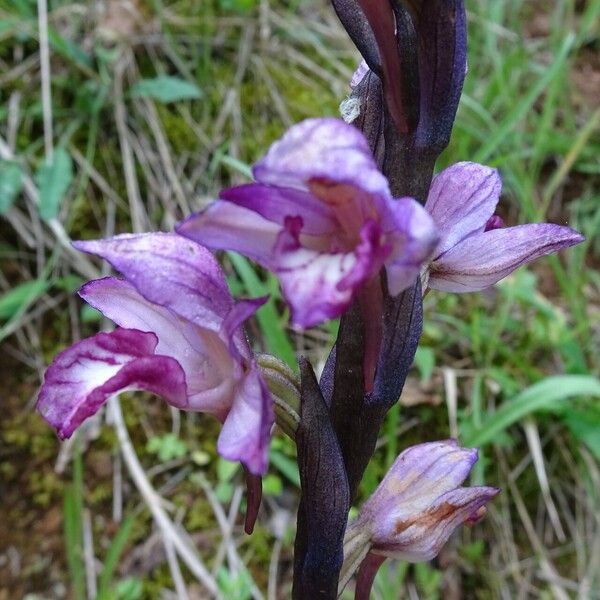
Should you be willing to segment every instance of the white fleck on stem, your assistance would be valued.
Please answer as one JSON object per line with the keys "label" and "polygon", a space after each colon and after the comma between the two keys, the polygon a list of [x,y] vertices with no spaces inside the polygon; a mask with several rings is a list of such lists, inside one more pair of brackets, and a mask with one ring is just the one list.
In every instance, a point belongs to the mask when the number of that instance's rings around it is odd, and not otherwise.
{"label": "white fleck on stem", "polygon": [[150,483],[140,463],[128,433],[123,417],[119,400],[117,396],[113,396],[108,402],[108,406],[117,435],[122,456],[133,481],[152,514],[164,537],[169,540],[186,565],[193,574],[215,598],[223,599],[216,582],[204,565],[197,553],[183,537],[161,506],[161,499]]}
{"label": "white fleck on stem", "polygon": [[53,151],[53,129],[51,87],[50,57],[48,35],[48,15],[47,0],[37,0],[40,55],[41,88],[42,96],[42,105],[44,129],[44,137],[45,157],[47,162],[52,161]]}

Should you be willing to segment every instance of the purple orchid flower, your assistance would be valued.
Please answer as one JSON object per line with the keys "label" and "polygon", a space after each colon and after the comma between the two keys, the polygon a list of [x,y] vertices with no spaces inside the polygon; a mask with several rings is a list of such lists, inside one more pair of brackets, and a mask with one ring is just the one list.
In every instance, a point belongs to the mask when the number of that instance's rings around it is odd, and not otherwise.
{"label": "purple orchid flower", "polygon": [[423,274],[423,290],[427,287],[443,291],[460,292],[478,291],[491,286],[511,273],[517,268],[538,258],[582,242],[585,237],[571,228],[548,223],[528,224],[505,228],[501,218],[494,213],[501,191],[501,178],[495,169],[474,163],[460,162],[444,170],[434,178],[425,207],[433,218],[441,236],[432,260]]}
{"label": "purple orchid flower", "polygon": [[430,257],[438,238],[432,219],[416,201],[410,198],[392,199],[386,178],[379,172],[364,135],[338,118],[308,119],[292,127],[253,168],[256,182],[222,191],[219,200],[176,227],[179,233],[211,248],[235,250],[251,258],[278,275],[284,295],[291,308],[293,322],[304,328],[341,315],[364,284],[373,280],[385,265],[390,294],[397,295],[413,283],[423,263]]}
{"label": "purple orchid flower", "polygon": [[350,527],[347,536],[356,532],[369,537],[370,550],[359,571],[357,580],[356,599],[367,599],[377,570],[385,557],[391,557],[412,562],[428,561],[435,557],[454,531],[463,523],[474,524],[484,516],[486,504],[500,492],[496,487],[460,487],[478,458],[478,450],[459,447],[455,439],[442,441],[420,444],[409,448],[400,454],[379,486],[362,507],[358,518]]}
{"label": "purple orchid flower", "polygon": [[104,240],[80,242],[74,244],[78,249],[104,258],[123,274],[124,279],[109,277],[89,282],[80,291],[80,296],[121,327],[109,333],[100,333],[75,344],[58,355],[48,369],[39,396],[37,408],[63,439],[69,437],[84,419],[96,413],[111,395],[128,390],[143,390],[155,393],[177,408],[212,414],[224,424],[218,442],[218,451],[227,459],[242,462],[252,474],[263,474],[267,466],[267,452],[274,416],[271,397],[254,361],[253,355],[241,326],[267,299],[262,298],[234,303],[219,265],[208,250],[176,234],[154,233],[137,235],[123,235]]}

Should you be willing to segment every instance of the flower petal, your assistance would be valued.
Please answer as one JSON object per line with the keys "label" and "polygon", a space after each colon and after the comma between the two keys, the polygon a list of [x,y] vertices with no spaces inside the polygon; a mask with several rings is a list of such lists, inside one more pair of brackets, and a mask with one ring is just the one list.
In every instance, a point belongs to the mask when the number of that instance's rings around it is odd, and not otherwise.
{"label": "flower petal", "polygon": [[441,236],[436,252],[437,257],[471,234],[482,232],[488,220],[493,214],[500,195],[502,182],[496,169],[470,162],[459,162],[444,170],[435,177],[432,183],[425,208],[433,218]]}
{"label": "flower petal", "polygon": [[304,222],[303,233],[310,235],[327,235],[336,232],[339,227],[330,206],[320,200],[308,192],[290,188],[269,186],[260,184],[248,184],[227,189],[220,193],[220,198],[249,209],[257,213],[266,219],[283,227],[286,216],[301,216]]}
{"label": "flower petal", "polygon": [[433,219],[418,202],[410,198],[400,198],[389,203],[388,211],[391,216],[384,221],[389,229],[393,223],[393,229],[389,234],[394,246],[391,254],[386,263],[386,272],[389,291],[392,296],[396,296],[413,284],[420,272],[422,266],[431,256],[437,246],[439,238]]}
{"label": "flower petal", "polygon": [[392,514],[394,519],[405,519],[430,505],[441,495],[459,486],[469,474],[478,457],[478,450],[458,447],[456,440],[451,439],[442,441],[419,444],[404,450],[398,457],[379,486],[363,507],[361,514],[370,515],[374,520],[381,522],[381,517],[375,519],[375,514],[387,515],[387,521]]}
{"label": "flower petal", "polygon": [[225,421],[218,439],[217,449],[222,456],[229,460],[242,462],[252,474],[261,475],[265,473],[268,465],[268,450],[271,428],[274,422],[274,414],[271,396],[256,367],[252,366],[239,385],[230,411]]}
{"label": "flower petal", "polygon": [[390,197],[388,182],[378,169],[364,135],[359,130],[340,119],[330,118],[315,118],[305,120],[289,129],[282,139],[273,144],[264,158],[256,164],[253,170],[255,178],[259,183],[302,190],[307,190],[309,181],[314,179],[331,181],[352,185],[369,193]]}
{"label": "flower petal", "polygon": [[241,363],[243,358],[247,361],[251,360],[252,352],[242,326],[245,321],[256,313],[256,311],[268,301],[269,296],[264,296],[258,298],[238,301],[226,317],[223,323],[222,330],[222,335],[227,342],[231,356]]}
{"label": "flower petal", "polygon": [[480,510],[495,496],[500,492],[497,488],[487,487],[471,487],[452,490],[441,496],[423,513],[416,518],[412,518],[408,514],[406,520],[398,519],[393,523],[393,530],[373,537],[373,552],[412,562],[417,562],[430,560],[436,556],[457,527],[464,523],[473,521],[478,518]]}
{"label": "flower petal", "polygon": [[214,256],[206,249],[178,235],[170,233],[151,233],[147,234],[126,234],[103,240],[81,241],[73,243],[77,249],[104,258],[130,282],[149,301],[169,308],[178,314],[202,326],[218,330],[223,317],[234,305],[222,271]]}
{"label": "flower petal", "polygon": [[275,251],[275,271],[279,278],[284,296],[292,311],[291,319],[294,324],[303,327],[310,327],[329,319],[339,316],[351,303],[355,290],[364,281],[378,272],[391,248],[387,245],[382,245],[379,227],[372,221],[366,222],[361,231],[361,241],[353,251],[336,253],[321,252],[303,247],[298,236],[302,227],[301,219],[291,217],[286,224],[286,229],[279,237]]}
{"label": "flower petal", "polygon": [[440,291],[461,292],[478,291],[493,285],[519,267],[540,257],[580,243],[584,240],[583,236],[570,228],[552,224],[541,223],[524,225],[501,229],[493,229],[467,238],[434,261],[430,267],[429,287]]}
{"label": "flower petal", "polygon": [[175,359],[182,367],[186,375],[189,399],[185,409],[207,412],[222,416],[231,405],[233,386],[231,379],[233,375],[233,365],[227,344],[221,339],[218,333],[198,326],[191,322],[181,318],[167,308],[152,303],[143,298],[131,284],[123,280],[110,277],[90,282],[83,286],[79,293],[85,301],[122,327],[155,333],[158,339],[157,352]]}
{"label": "flower petal", "polygon": [[191,216],[176,226],[177,233],[198,243],[213,249],[223,249],[235,251],[252,259],[267,268],[272,269],[272,254],[278,235],[283,228],[276,223],[268,220],[253,210],[227,201],[220,200],[212,203],[203,211]]}
{"label": "flower petal", "polygon": [[118,329],[109,333],[100,333],[75,344],[58,355],[46,371],[44,382],[40,390],[37,409],[48,423],[56,429],[61,439],[68,438],[86,418],[95,414],[111,395],[128,390],[144,390],[158,395],[174,406],[186,407],[186,385],[184,371],[174,358],[153,354],[158,343],[155,334],[129,329]]}

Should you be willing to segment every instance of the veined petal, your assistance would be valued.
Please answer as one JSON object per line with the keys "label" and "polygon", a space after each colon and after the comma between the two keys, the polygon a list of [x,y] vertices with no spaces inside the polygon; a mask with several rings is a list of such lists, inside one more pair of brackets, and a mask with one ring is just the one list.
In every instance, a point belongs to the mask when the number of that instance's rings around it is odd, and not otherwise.
{"label": "veined petal", "polygon": [[257,213],[269,221],[283,227],[286,217],[300,216],[303,220],[303,233],[318,236],[331,234],[336,232],[339,226],[330,207],[308,192],[290,188],[270,186],[261,184],[248,184],[227,189],[220,193],[220,197],[238,206],[247,208]]}
{"label": "veined petal", "polygon": [[182,408],[186,407],[186,385],[184,372],[178,362],[172,358],[154,354],[158,340],[154,334],[130,329],[118,329],[109,333],[100,333],[75,344],[58,355],[46,371],[44,382],[40,390],[37,409],[48,423],[56,429],[61,440],[70,437],[74,431],[86,418],[95,414],[111,395],[128,390],[144,390],[160,396],[174,406]]}
{"label": "veined petal", "polygon": [[498,171],[486,166],[469,162],[459,162],[442,171],[433,180],[425,207],[435,222],[441,237],[436,252],[436,256],[441,255],[462,240],[475,233],[483,232],[487,222],[493,214],[499,199],[502,184]]}
{"label": "veined petal", "polygon": [[398,519],[405,519],[428,506],[441,495],[461,485],[470,472],[478,457],[477,450],[459,447],[455,439],[419,444],[407,449],[400,454],[377,489],[365,504],[360,513],[373,515],[384,511]]}
{"label": "veined petal", "polygon": [[222,329],[222,334],[228,345],[231,356],[241,363],[243,358],[246,362],[251,359],[252,353],[244,332],[242,326],[245,321],[256,313],[256,311],[268,301],[269,295],[257,298],[238,301],[233,308],[225,318]]}
{"label": "veined petal", "polygon": [[262,475],[266,472],[268,461],[268,450],[271,428],[274,422],[274,414],[271,396],[256,367],[252,366],[239,384],[231,409],[225,421],[218,439],[217,449],[222,456],[229,460],[242,462],[252,474]]}
{"label": "veined petal", "polygon": [[219,200],[211,204],[203,211],[193,215],[176,226],[177,233],[213,249],[224,249],[238,252],[254,260],[266,268],[273,269],[272,256],[277,237],[283,227],[265,218],[253,210],[224,200]]}
{"label": "veined petal", "polygon": [[388,245],[382,244],[379,227],[372,221],[367,222],[361,231],[361,242],[353,251],[334,253],[321,252],[303,247],[299,240],[299,234],[302,227],[301,219],[295,218],[287,221],[285,230],[279,237],[275,251],[276,272],[279,278],[284,296],[291,308],[293,322],[302,327],[310,327],[329,319],[339,316],[350,305],[356,288],[364,281],[377,273],[392,248]]}
{"label": "veined petal", "polygon": [[146,234],[126,234],[103,240],[81,241],[73,243],[77,249],[104,258],[130,282],[150,302],[164,306],[203,327],[218,330],[223,317],[234,304],[220,266],[213,255],[205,248],[178,235],[170,233],[150,233]]}
{"label": "veined petal", "polygon": [[90,282],[83,286],[79,293],[83,299],[121,327],[151,332],[158,337],[157,352],[175,359],[185,371],[190,401],[185,407],[189,410],[198,410],[218,415],[224,414],[231,404],[233,387],[233,365],[227,344],[221,339],[218,332],[203,328],[180,317],[165,307],[153,304],[141,296],[131,284],[123,280],[110,277]]}
{"label": "veined petal", "polygon": [[439,239],[438,232],[432,218],[420,204],[411,198],[402,198],[397,200],[389,202],[387,211],[391,217],[384,220],[389,230],[393,227],[388,235],[393,242],[393,250],[385,265],[389,291],[392,296],[396,296],[413,284],[420,272],[422,265],[431,258]]}
{"label": "veined petal", "polygon": [[388,182],[378,169],[364,135],[356,128],[337,118],[315,118],[305,120],[289,129],[282,139],[273,144],[264,158],[255,165],[253,171],[257,181],[264,184],[301,190],[307,190],[309,180],[325,180],[352,185],[369,193],[390,197]]}
{"label": "veined petal", "polygon": [[488,487],[472,487],[468,488],[458,488],[440,496],[427,510],[416,516],[394,520],[392,530],[376,532],[372,540],[374,552],[399,559],[414,562],[431,560],[438,554],[456,528],[465,523],[477,521],[481,516],[481,510],[500,491],[496,488]]}
{"label": "veined petal", "polygon": [[461,292],[478,291],[493,285],[519,267],[540,257],[577,244],[584,240],[583,236],[570,228],[552,224],[541,223],[492,230],[470,236],[436,259],[430,266],[429,287],[440,291]]}

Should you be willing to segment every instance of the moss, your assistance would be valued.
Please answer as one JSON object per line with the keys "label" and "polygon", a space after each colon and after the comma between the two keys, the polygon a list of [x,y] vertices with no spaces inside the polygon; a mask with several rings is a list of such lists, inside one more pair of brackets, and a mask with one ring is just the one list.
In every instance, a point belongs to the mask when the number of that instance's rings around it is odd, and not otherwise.
{"label": "moss", "polygon": [[40,471],[34,470],[29,474],[28,483],[32,500],[34,504],[43,507],[47,507],[56,502],[58,498],[62,497],[64,483],[56,473],[50,470],[46,471]]}

